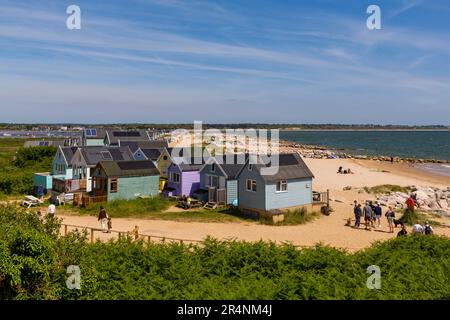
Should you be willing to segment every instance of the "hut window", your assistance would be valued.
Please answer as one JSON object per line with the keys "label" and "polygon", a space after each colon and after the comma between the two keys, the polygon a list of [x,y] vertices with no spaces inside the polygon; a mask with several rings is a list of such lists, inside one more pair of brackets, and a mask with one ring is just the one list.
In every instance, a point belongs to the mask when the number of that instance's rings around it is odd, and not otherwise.
{"label": "hut window", "polygon": [[116,178],[112,179],[110,179],[110,192],[113,193],[118,191],[118,179]]}
{"label": "hut window", "polygon": [[172,182],[179,183],[180,181],[180,177],[179,173],[173,172],[172,175]]}
{"label": "hut window", "polygon": [[163,156],[163,160],[167,160],[167,156]]}
{"label": "hut window", "polygon": [[256,182],[255,180],[247,179],[246,182],[246,187],[247,191],[249,191],[256,192],[257,188],[256,190]]}
{"label": "hut window", "polygon": [[215,164],[214,162],[211,166],[211,172],[215,172]]}
{"label": "hut window", "polygon": [[278,192],[282,192],[287,191],[287,180],[281,180],[277,182],[276,187],[276,191]]}
{"label": "hut window", "polygon": [[248,167],[248,171],[252,171],[252,164],[249,164]]}

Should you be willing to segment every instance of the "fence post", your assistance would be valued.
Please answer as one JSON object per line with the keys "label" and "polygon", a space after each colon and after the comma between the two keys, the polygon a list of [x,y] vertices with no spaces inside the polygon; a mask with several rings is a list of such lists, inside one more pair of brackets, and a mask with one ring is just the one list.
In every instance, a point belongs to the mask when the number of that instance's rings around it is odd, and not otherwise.
{"label": "fence post", "polygon": [[91,245],[94,241],[94,230],[95,229],[91,228]]}
{"label": "fence post", "polygon": [[329,202],[329,189],[327,189],[327,207],[329,208],[330,207]]}
{"label": "fence post", "polygon": [[64,236],[68,235],[67,234],[67,230],[68,228],[66,224],[64,227]]}
{"label": "fence post", "polygon": [[151,242],[151,236],[148,236],[147,241],[148,244],[152,243]]}

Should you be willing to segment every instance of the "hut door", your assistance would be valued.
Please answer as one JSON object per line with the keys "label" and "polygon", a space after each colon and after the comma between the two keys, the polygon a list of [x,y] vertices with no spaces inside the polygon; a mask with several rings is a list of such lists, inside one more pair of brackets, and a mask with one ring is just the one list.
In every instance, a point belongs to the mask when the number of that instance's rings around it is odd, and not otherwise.
{"label": "hut door", "polygon": [[226,202],[226,189],[218,189],[217,192],[217,197],[216,202],[220,204],[225,204]]}
{"label": "hut door", "polygon": [[217,195],[216,188],[214,187],[209,187],[208,192],[208,201],[211,202],[216,202],[217,200]]}

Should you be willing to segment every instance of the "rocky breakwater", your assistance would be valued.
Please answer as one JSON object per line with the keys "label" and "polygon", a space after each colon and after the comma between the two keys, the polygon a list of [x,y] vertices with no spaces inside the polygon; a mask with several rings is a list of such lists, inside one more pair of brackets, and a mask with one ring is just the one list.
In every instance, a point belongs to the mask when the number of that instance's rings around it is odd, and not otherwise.
{"label": "rocky breakwater", "polygon": [[302,144],[286,141],[282,141],[280,144],[281,150],[282,152],[289,153],[296,152],[305,158],[324,159],[333,159],[337,158],[348,159],[353,159],[370,160],[391,162],[402,163],[450,163],[450,160],[429,159],[409,158],[394,157],[386,156],[354,155],[342,152],[338,150],[330,150],[324,147],[320,146]]}
{"label": "rocky breakwater", "polygon": [[[412,193],[416,194],[416,202],[418,209],[425,211],[438,213],[443,216],[450,217],[450,187],[443,189],[428,187],[412,186]],[[406,209],[406,201],[410,194],[399,192],[393,192],[385,195],[378,195],[376,198],[380,205],[385,206],[391,206],[397,209]]]}

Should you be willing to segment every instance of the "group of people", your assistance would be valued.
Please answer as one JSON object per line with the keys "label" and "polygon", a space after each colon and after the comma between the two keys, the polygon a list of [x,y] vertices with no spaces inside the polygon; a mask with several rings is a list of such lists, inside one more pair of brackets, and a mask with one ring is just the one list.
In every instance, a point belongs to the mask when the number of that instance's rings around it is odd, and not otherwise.
{"label": "group of people", "polygon": [[353,173],[350,168],[346,169],[343,169],[343,168],[341,165],[338,169],[337,173],[342,174],[353,174]]}
{"label": "group of people", "polygon": [[[379,203],[374,204],[372,201],[366,201],[364,207],[359,203],[355,199],[354,204],[355,227],[359,228],[361,223],[361,218],[364,218],[365,226],[365,230],[371,230],[371,228],[381,228],[381,222],[383,211]],[[385,214],[388,224],[390,233],[394,233],[394,225],[395,213],[390,206]]]}
{"label": "group of people", "polygon": [[[98,221],[100,221],[102,230],[105,233],[111,233],[112,225],[112,221],[108,214],[106,210],[103,206],[100,206],[100,209],[98,217]],[[136,241],[139,237],[139,228],[136,224],[134,228],[134,229],[128,232],[129,235],[133,237]]]}
{"label": "group of people", "polygon": [[[434,233],[434,231],[428,221],[426,221],[424,226],[418,223],[413,225],[412,229],[412,233],[415,234],[421,234],[430,235]],[[398,237],[403,236],[408,234],[404,225],[402,225],[402,229],[399,231],[397,235]]]}
{"label": "group of people", "polygon": [[[371,201],[366,201],[364,207],[359,203],[355,199],[354,204],[354,210],[355,222],[354,227],[359,228],[361,223],[361,218],[364,217],[365,227],[366,230],[371,230],[371,228],[381,228],[381,222],[383,211],[379,203],[377,201],[375,204]],[[407,231],[405,226],[403,222],[399,220],[395,220],[395,213],[392,207],[388,207],[388,209],[384,215],[386,217],[388,224],[390,233],[394,233],[394,229],[397,225],[397,224],[401,225],[401,229],[398,233],[397,236],[407,235]],[[427,220],[424,226],[420,224],[415,224],[413,227],[413,234],[433,234],[433,229]],[[410,198],[410,209],[414,211],[414,206],[415,200],[413,194]]]}

